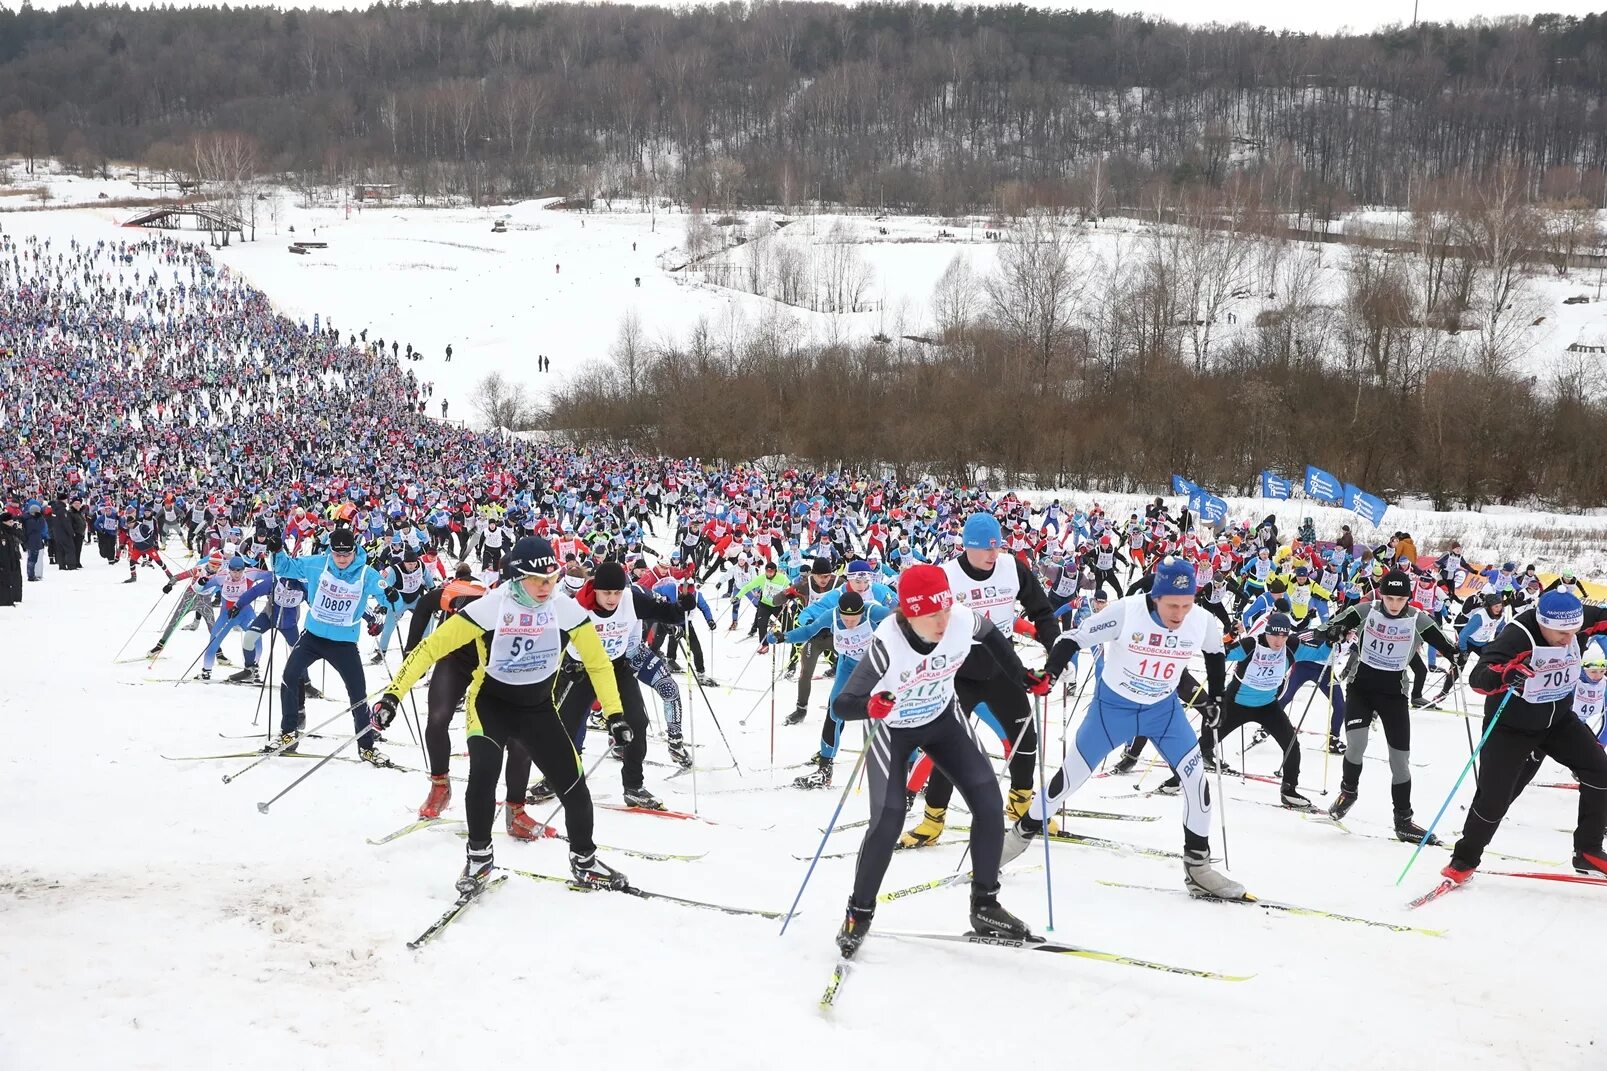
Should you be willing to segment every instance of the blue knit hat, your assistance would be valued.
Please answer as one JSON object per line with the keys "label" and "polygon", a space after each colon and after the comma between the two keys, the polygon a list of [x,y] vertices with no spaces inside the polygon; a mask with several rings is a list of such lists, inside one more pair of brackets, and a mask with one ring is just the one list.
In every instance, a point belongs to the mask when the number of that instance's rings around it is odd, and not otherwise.
{"label": "blue knit hat", "polygon": [[1543,627],[1557,631],[1575,631],[1583,625],[1583,606],[1578,597],[1563,589],[1556,589],[1543,594],[1537,602],[1537,622]]}
{"label": "blue knit hat", "polygon": [[1002,530],[996,518],[989,513],[977,512],[968,516],[964,524],[962,535],[962,545],[964,549],[1000,549],[1003,544]]}
{"label": "blue knit hat", "polygon": [[1196,577],[1194,569],[1182,560],[1168,555],[1158,566],[1155,571],[1151,592],[1151,597],[1174,596],[1193,596],[1196,592]]}

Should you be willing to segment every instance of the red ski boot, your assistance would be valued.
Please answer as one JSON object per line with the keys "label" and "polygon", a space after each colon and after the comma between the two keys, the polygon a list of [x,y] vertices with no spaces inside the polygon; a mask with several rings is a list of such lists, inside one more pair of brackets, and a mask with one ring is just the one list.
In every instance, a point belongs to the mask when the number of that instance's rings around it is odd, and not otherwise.
{"label": "red ski boot", "polygon": [[430,787],[428,796],[418,810],[418,814],[421,819],[438,819],[451,801],[452,795],[449,778],[445,776],[429,775]]}
{"label": "red ski boot", "polygon": [[518,840],[533,841],[559,835],[552,827],[539,825],[526,814],[524,802],[507,802],[505,806],[505,827],[508,835]]}

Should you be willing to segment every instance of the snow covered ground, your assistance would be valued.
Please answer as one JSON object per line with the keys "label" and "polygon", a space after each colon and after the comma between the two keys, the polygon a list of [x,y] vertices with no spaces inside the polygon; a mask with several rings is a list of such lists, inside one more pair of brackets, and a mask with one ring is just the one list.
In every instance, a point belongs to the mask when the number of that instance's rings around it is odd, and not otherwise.
{"label": "snow covered ground", "polygon": [[[861,1063],[1119,1060],[1139,1066],[1239,1067],[1272,1053],[1281,1064],[1342,1059],[1357,1066],[1600,1069],[1605,1038],[1594,987],[1579,963],[1607,934],[1596,888],[1491,876],[1415,914],[1401,905],[1430,884],[1446,852],[1430,849],[1401,887],[1393,884],[1410,849],[1382,838],[1389,820],[1385,765],[1369,760],[1350,836],[1271,807],[1274,786],[1228,778],[1224,811],[1231,872],[1263,896],[1384,922],[1446,929],[1440,937],[1184,899],[1176,861],[1069,845],[1052,846],[1055,938],[1088,947],[1255,978],[1230,984],[1078,959],[872,939],[829,1018],[817,1012],[853,858],[822,860],[786,937],[772,923],[512,878],[418,954],[404,947],[450,903],[463,843],[450,829],[423,830],[378,848],[365,842],[407,824],[427,788],[423,775],[333,762],[263,815],[255,807],[312,766],[307,759],[271,760],[228,786],[219,779],[247,762],[164,760],[246,749],[258,693],[222,684],[175,684],[203,641],[183,632],[153,669],[130,658],[151,645],[163,614],[150,573],[136,586],[93,558],[84,570],[26,585],[24,605],[0,614],[12,739],[0,770],[0,1071],[65,1067],[393,1068],[534,1052],[536,1059],[698,1069],[805,1068],[848,1055]],[[329,236],[328,256],[287,254],[288,234],[222,254],[288,309],[423,346],[422,372],[460,401],[485,370],[527,371],[531,354],[551,353],[559,376],[606,347],[625,308],[639,300],[643,323],[670,329],[753,297],[671,280],[654,262],[683,229],[627,215],[578,217],[524,206],[502,211],[383,209],[344,220],[336,209],[295,217],[298,237]],[[753,643],[723,629],[712,639],[710,699],[744,773],[734,772],[701,699],[690,704],[702,766],[696,785],[649,766],[649,786],[707,823],[599,811],[598,841],[621,848],[707,855],[694,862],[649,862],[604,849],[604,857],[650,891],[783,911],[797,889],[838,795],[777,788],[799,772],[763,769],[812,754],[829,681],[818,681],[808,722],[772,728],[769,658],[753,658]],[[1130,798],[1136,777],[1092,781],[1071,805],[1156,818],[1150,823],[1073,818],[1072,830],[1148,849],[1179,849],[1179,800]],[[1569,857],[1573,793],[1532,787],[1492,847],[1548,863],[1488,859],[1488,869],[1562,868]],[[1417,818],[1428,822],[1468,753],[1464,719],[1425,711],[1414,716]],[[963,928],[965,890],[947,888],[883,906],[878,930]],[[126,212],[91,209],[0,215],[6,230],[99,241]],[[932,880],[959,866],[964,841],[952,832],[940,846],[895,857],[884,890]],[[1007,873],[1003,902],[1042,930],[1050,919],[1036,854]],[[500,862],[557,875],[566,865],[561,843],[515,844],[497,836]],[[1339,768],[1308,748],[1302,782],[1316,800],[1336,789]],[[1426,550],[1439,530],[1478,543],[1464,519],[1402,518]],[[399,763],[419,765],[418,749],[399,725],[386,749]],[[1054,698],[1048,753],[1061,753],[1061,719],[1077,712]],[[604,759],[593,790],[618,798],[618,768]],[[1251,772],[1271,772],[1279,757],[1265,744],[1247,755]],[[1451,834],[1472,791],[1464,784],[1441,830]],[[340,702],[313,701],[312,723],[340,714]],[[1506,546],[1500,514],[1482,516],[1492,542]],[[864,796],[848,794],[845,820],[866,816]],[[850,851],[858,831],[833,835],[828,852]],[[775,716],[790,710],[796,685],[782,682]],[[1101,880],[1163,886],[1164,892],[1116,889]],[[1562,520],[1529,515],[1511,524],[1562,527]],[[507,235],[489,233],[496,214],[511,217]],[[1284,524],[1308,510],[1286,503]],[[1306,726],[1326,717],[1319,697]]]}
{"label": "snow covered ground", "polygon": [[[225,684],[168,684],[201,649],[200,633],[182,633],[154,669],[112,658],[159,593],[149,574],[124,587],[122,570],[91,560],[84,570],[27,585],[23,606],[0,615],[14,743],[0,757],[0,1005],[0,1068],[384,1068],[512,1058],[676,1068],[808,1068],[846,1057],[870,1067],[922,1060],[958,1068],[1014,1061],[1234,1068],[1253,1062],[1370,1067],[1600,1068],[1607,1036],[1585,959],[1607,936],[1600,888],[1491,876],[1416,913],[1402,904],[1430,886],[1448,853],[1430,848],[1401,886],[1393,884],[1411,849],[1380,836],[1389,822],[1386,764],[1369,760],[1349,835],[1272,807],[1274,786],[1228,777],[1215,851],[1228,851],[1233,874],[1262,896],[1384,922],[1446,930],[1436,937],[1186,899],[1176,861],[1063,844],[1051,848],[1056,939],[1082,946],[1254,978],[1224,983],[1084,960],[872,937],[829,1017],[815,1005],[836,960],[831,942],[853,870],[852,857],[821,861],[787,936],[773,923],[511,878],[417,954],[403,947],[449,905],[463,842],[448,829],[423,830],[378,848],[364,842],[407,824],[426,787],[424,776],[332,762],[263,815],[255,807],[311,767],[307,760],[273,760],[226,786],[219,779],[247,761],[166,761],[251,746],[218,734],[251,734],[257,692]],[[712,702],[744,772],[702,772],[696,785],[651,765],[648,786],[716,824],[598,811],[600,843],[706,857],[694,862],[650,862],[603,851],[642,888],[728,904],[785,910],[838,796],[771,787],[798,772],[764,773],[771,760],[792,763],[813,753],[827,681],[818,681],[808,722],[773,730],[766,690],[771,669],[737,633],[714,637]],[[1550,863],[1487,859],[1487,869],[1559,869],[1568,860],[1575,793],[1535,787],[1522,798],[1492,848]],[[1179,850],[1179,800],[1128,799],[1138,775],[1092,781],[1070,805],[1156,818],[1150,822],[1070,819],[1073,831],[1147,848]],[[1463,718],[1422,711],[1413,716],[1417,818],[1427,823],[1468,755]],[[877,929],[963,929],[966,892],[947,888],[881,906]],[[952,831],[937,847],[894,857],[886,891],[950,874],[965,842]],[[1049,920],[1037,849],[1006,874],[1003,902],[1042,931]],[[500,862],[556,875],[566,866],[562,843],[514,844],[497,829]],[[701,700],[691,727],[704,766],[730,762]],[[1314,800],[1338,782],[1307,734],[1302,782]],[[598,797],[618,797],[618,767],[605,759],[592,780]],[[419,752],[399,723],[385,751],[417,767]],[[1246,758],[1251,772],[1271,772],[1279,756],[1265,743]],[[1060,754],[1061,698],[1050,703],[1050,754]],[[1472,793],[1464,784],[1441,829],[1452,834]],[[150,646],[157,624],[134,633],[125,658]],[[865,797],[850,793],[843,819],[865,818]],[[336,701],[311,702],[313,723],[340,712]],[[831,836],[828,852],[853,848],[858,830]],[[775,710],[789,710],[796,685],[783,681]],[[1112,888],[1102,880],[1162,886],[1163,892]],[[1537,782],[1568,779],[1548,765]],[[1306,725],[1326,719],[1320,697]],[[656,738],[649,759],[667,761]]]}

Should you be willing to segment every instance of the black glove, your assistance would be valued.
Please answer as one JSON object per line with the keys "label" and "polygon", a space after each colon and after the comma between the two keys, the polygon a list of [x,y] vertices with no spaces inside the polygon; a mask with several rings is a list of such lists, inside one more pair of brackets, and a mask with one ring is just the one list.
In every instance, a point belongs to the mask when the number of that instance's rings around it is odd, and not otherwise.
{"label": "black glove", "polygon": [[634,737],[633,731],[620,712],[607,716],[605,723],[614,745],[622,749],[629,745]]}
{"label": "black glove", "polygon": [[395,719],[399,704],[399,698],[387,692],[383,694],[373,705],[371,716],[371,722],[382,731],[389,728]]}
{"label": "black glove", "polygon": [[163,585],[162,591],[165,595],[171,592],[174,585],[171,580]]}
{"label": "black glove", "polygon": [[693,591],[683,590],[678,596],[676,604],[681,611],[690,611],[696,608],[697,600],[697,594]]}
{"label": "black glove", "polygon": [[270,531],[263,539],[264,546],[270,554],[280,552],[283,548],[283,541],[281,535],[276,531]]}
{"label": "black glove", "polygon": [[1202,717],[1202,727],[1217,728],[1221,721],[1221,707],[1217,701],[1211,700],[1197,707]]}

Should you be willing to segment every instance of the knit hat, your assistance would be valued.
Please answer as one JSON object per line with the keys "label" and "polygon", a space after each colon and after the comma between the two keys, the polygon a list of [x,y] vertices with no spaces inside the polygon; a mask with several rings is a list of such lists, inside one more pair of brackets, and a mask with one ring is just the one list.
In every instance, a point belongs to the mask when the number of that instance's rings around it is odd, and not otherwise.
{"label": "knit hat", "polygon": [[1193,596],[1196,592],[1196,578],[1194,569],[1180,559],[1168,555],[1156,568],[1150,596],[1157,598],[1165,596]]}
{"label": "knit hat", "polygon": [[838,603],[838,610],[843,615],[856,615],[864,612],[864,600],[858,592],[850,590],[844,592]]}
{"label": "knit hat", "polygon": [[608,560],[598,565],[592,579],[593,590],[604,591],[622,591],[627,585],[626,573],[622,565],[616,561]]}
{"label": "knit hat", "polygon": [[829,559],[822,557],[817,557],[812,561],[810,572],[814,575],[831,575],[834,571],[833,567]]}
{"label": "knit hat", "polygon": [[925,616],[950,608],[954,602],[947,575],[941,567],[923,563],[910,567],[899,577],[898,592],[900,610],[906,618]]}
{"label": "knit hat", "polygon": [[1557,589],[1544,593],[1538,601],[1536,613],[1538,622],[1542,627],[1556,631],[1576,631],[1583,625],[1583,606],[1578,597],[1562,589]]}
{"label": "knit hat", "polygon": [[1289,635],[1293,630],[1293,624],[1291,619],[1287,614],[1279,612],[1268,616],[1263,631],[1268,635]]}
{"label": "knit hat", "polygon": [[1397,569],[1392,569],[1384,575],[1379,584],[1379,590],[1382,595],[1408,597],[1412,591],[1412,582],[1404,571]]}
{"label": "knit hat", "polygon": [[850,575],[865,574],[872,574],[876,571],[868,560],[859,559],[849,563],[847,567],[847,573]]}
{"label": "knit hat", "polygon": [[977,512],[967,517],[962,532],[962,545],[964,549],[998,549],[1003,545],[1002,531],[997,519],[989,513]]}

